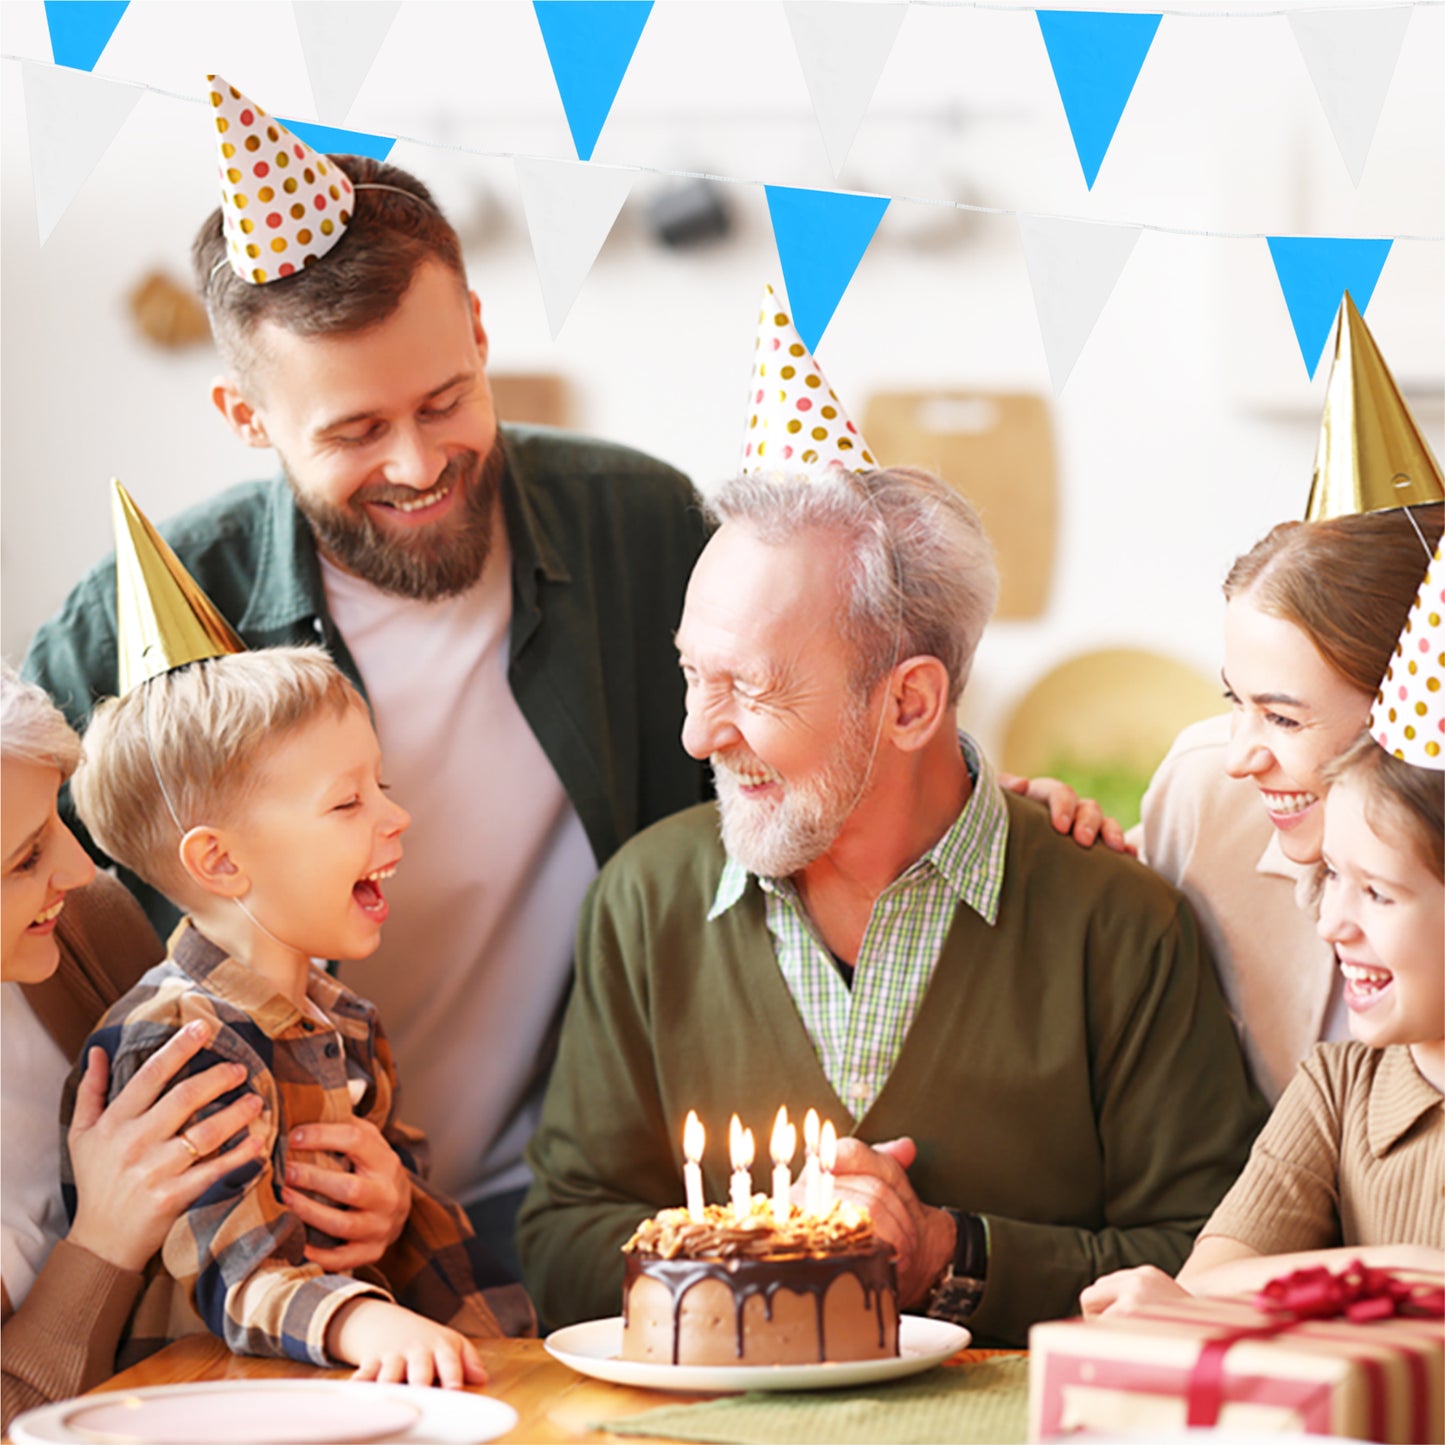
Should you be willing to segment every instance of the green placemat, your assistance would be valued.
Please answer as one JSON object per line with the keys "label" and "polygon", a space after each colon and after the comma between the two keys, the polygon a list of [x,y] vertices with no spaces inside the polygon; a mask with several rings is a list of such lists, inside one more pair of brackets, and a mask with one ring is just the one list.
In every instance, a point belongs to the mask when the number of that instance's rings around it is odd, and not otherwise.
{"label": "green placemat", "polygon": [[898,1383],[830,1391],[777,1393],[755,1392],[702,1403],[668,1406],[596,1424],[592,1428],[625,1435],[669,1437],[730,1445],[900,1445],[1021,1445],[1027,1434],[1028,1360],[1020,1355],[939,1368]]}

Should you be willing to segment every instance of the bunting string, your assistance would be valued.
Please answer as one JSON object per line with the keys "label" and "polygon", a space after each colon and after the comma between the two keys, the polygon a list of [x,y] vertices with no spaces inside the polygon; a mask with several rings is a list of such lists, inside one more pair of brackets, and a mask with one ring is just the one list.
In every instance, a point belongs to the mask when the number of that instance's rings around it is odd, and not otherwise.
{"label": "bunting string", "polygon": [[[1016,219],[1027,216],[1091,226],[1126,227],[1143,232],[1192,238],[1250,241],[1268,240],[1271,232],[1221,230],[1073,214],[897,194],[837,192],[862,197],[870,195],[896,203]],[[629,163],[582,163],[600,169],[681,180],[702,180],[730,186],[762,188],[775,182],[702,170],[679,169]],[[387,138],[403,143],[484,160],[527,161],[554,159],[515,151],[493,150],[399,133]],[[104,76],[105,82],[210,110],[209,103],[203,99],[143,82]],[[1391,232],[1392,240],[1433,244],[1445,243],[1445,233]],[[0,51],[0,60],[59,69],[50,62]],[[910,4],[954,4],[955,0],[906,0]],[[1015,9],[1019,7],[989,4],[982,0],[973,8]],[[1413,0],[1416,5],[1445,4],[1445,0]]]}
{"label": "bunting string", "polygon": [[[1007,219],[1016,225],[1055,391],[1062,390],[1143,233],[1266,244],[1303,360],[1312,377],[1341,297],[1349,293],[1364,311],[1395,241],[1438,244],[1445,235],[1410,232],[1383,236],[1293,235],[1065,214],[965,200],[798,186],[692,168],[590,163],[656,0],[533,0],[532,7],[571,136],[576,160],[341,127],[400,8],[400,0],[364,5],[295,0],[293,7],[317,109],[328,123],[277,117],[320,152],[357,152],[385,160],[398,141],[470,158],[511,162],[522,201],[550,328],[556,339],[638,176],[764,190],[788,299],[805,345],[814,352],[891,202]],[[1038,8],[1015,0],[918,0],[934,7],[1028,15],[1037,26],[1086,188],[1093,191],[1166,14],[1177,19],[1285,17],[1351,181],[1359,187],[1414,9],[1445,4],[1445,0],[1416,0],[1416,4],[1262,10]],[[128,0],[98,0],[69,6],[46,0],[53,64],[32,60],[23,66],[39,231],[42,244],[143,93],[200,106],[206,101],[149,84],[94,75],[95,66],[129,7]],[[781,1],[834,178],[842,172],[909,8],[907,4],[821,5]]]}
{"label": "bunting string", "polygon": [[[1135,10],[1120,10],[1112,13],[1160,15],[1186,19],[1250,19],[1275,18],[1324,13],[1339,13],[1340,5],[1324,5],[1283,8],[1213,9],[1196,9],[1154,4],[1145,1]],[[1032,13],[1038,8],[1036,4],[1016,4],[1001,0],[902,0],[910,7],[990,11],[1001,12]],[[1380,5],[1374,8],[1390,8],[1429,9],[1445,4],[1445,0],[1398,0],[1398,3]]]}

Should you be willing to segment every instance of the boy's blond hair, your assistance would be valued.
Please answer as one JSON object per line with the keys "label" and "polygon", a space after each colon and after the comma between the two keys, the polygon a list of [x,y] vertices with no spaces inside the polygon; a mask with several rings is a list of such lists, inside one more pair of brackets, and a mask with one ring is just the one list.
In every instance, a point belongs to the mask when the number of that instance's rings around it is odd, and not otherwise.
{"label": "boy's blond hair", "polygon": [[76,811],[98,845],[115,860],[173,899],[188,883],[177,849],[183,831],[202,824],[222,825],[246,799],[262,763],[287,734],[329,710],[335,716],[366,705],[355,688],[320,647],[298,646],[262,649],[197,662],[165,674],[95,708],[84,736],[84,758],[71,784]]}

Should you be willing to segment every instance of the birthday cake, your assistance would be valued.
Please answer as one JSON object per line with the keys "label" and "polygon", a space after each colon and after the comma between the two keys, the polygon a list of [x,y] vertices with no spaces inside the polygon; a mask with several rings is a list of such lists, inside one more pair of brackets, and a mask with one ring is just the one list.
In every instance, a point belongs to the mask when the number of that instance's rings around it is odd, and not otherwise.
{"label": "birthday cake", "polygon": [[765,1198],[758,1196],[751,1211],[739,1221],[732,1207],[708,1205],[696,1221],[685,1208],[667,1209],[643,1223],[623,1248],[626,1258],[623,1304],[622,1359],[680,1365],[777,1365],[877,1359],[898,1355],[898,1295],[893,1250],[877,1238],[865,1211],[836,1202],[824,1214],[806,1214],[794,1206],[785,1220],[777,1220]]}

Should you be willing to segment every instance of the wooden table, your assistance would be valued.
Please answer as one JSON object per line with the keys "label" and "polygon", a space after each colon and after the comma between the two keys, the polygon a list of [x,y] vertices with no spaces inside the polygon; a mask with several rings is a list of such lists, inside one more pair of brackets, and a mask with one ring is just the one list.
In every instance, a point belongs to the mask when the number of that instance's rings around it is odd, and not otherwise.
{"label": "wooden table", "polygon": [[[552,1445],[556,1442],[592,1442],[618,1439],[589,1428],[590,1422],[608,1420],[666,1404],[685,1403],[710,1397],[699,1394],[660,1392],[602,1382],[578,1374],[551,1357],[538,1340],[502,1339],[476,1342],[490,1380],[481,1392],[505,1401],[519,1413],[518,1425],[502,1440]],[[232,1355],[213,1335],[196,1335],[177,1342],[96,1388],[96,1393],[160,1385],[218,1381],[315,1378],[345,1379],[348,1370],[319,1370],[289,1361]],[[959,1360],[984,1358],[1004,1351],[962,1351]]]}

